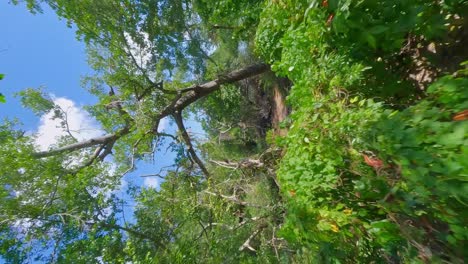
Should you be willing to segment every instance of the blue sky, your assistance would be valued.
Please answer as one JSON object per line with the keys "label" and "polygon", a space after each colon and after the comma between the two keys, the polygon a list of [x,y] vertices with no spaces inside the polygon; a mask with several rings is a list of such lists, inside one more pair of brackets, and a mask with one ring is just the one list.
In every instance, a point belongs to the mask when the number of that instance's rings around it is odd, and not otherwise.
{"label": "blue sky", "polygon": [[[0,73],[5,74],[5,78],[0,82],[0,91],[6,98],[6,104],[0,104],[0,120],[7,119],[18,118],[23,124],[20,128],[31,133],[37,133],[41,135],[37,142],[44,150],[54,141],[54,137],[63,133],[57,127],[57,121],[49,120],[50,114],[39,117],[33,115],[31,111],[22,107],[18,99],[14,97],[14,94],[26,88],[33,88],[42,87],[53,96],[54,101],[67,111],[73,119],[70,123],[78,129],[90,129],[77,137],[82,139],[100,135],[99,126],[87,113],[83,111],[82,106],[98,102],[95,98],[87,93],[80,85],[82,77],[93,74],[93,70],[88,66],[85,45],[76,39],[74,29],[67,27],[65,21],[59,19],[53,11],[48,8],[44,8],[44,13],[34,15],[29,12],[24,5],[14,6],[5,1],[0,1],[0,68]],[[173,164],[175,153],[165,152],[167,145],[161,147],[162,152],[156,153],[154,162],[147,163],[141,162],[136,164],[137,170],[125,176],[122,182],[123,191],[131,183],[138,186],[157,187],[162,180],[154,177],[143,178],[139,176],[157,173],[161,167]],[[117,193],[128,201],[124,216],[129,223],[133,221],[132,213],[134,204],[124,192]],[[203,132],[200,124],[196,122],[192,120],[186,121],[187,129],[194,132],[198,135]],[[167,131],[174,132],[174,126],[166,125]]]}
{"label": "blue sky", "polygon": [[[76,39],[74,29],[67,27],[65,21],[59,19],[53,11],[48,8],[44,8],[44,13],[34,15],[28,12],[24,5],[14,6],[0,0],[0,27],[2,31],[0,35],[0,73],[5,74],[5,79],[0,82],[0,92],[5,95],[7,102],[0,105],[0,119],[18,117],[23,123],[22,129],[26,131],[44,133],[40,143],[44,149],[53,141],[56,134],[61,132],[52,129],[58,124],[48,120],[48,116],[36,117],[28,110],[23,108],[14,94],[23,89],[31,87],[44,87],[47,92],[51,93],[62,107],[67,107],[74,118],[75,125],[80,127],[84,124],[96,130],[85,135],[86,137],[103,133],[97,130],[99,126],[81,109],[84,104],[94,104],[97,100],[80,87],[81,77],[92,74],[92,70],[87,64],[85,45]],[[125,177],[126,182],[132,182],[137,185],[156,186],[161,182],[159,178],[141,178],[140,175],[151,174],[159,171],[160,167],[169,165],[173,163],[174,153],[156,153],[155,163],[138,163],[138,170]],[[189,121],[186,125],[188,129],[198,133],[202,131],[201,127],[197,122]],[[173,131],[173,127],[167,128]]]}
{"label": "blue sky", "polygon": [[60,21],[52,10],[46,9],[44,14],[33,15],[29,13],[24,5],[16,6],[6,3],[8,1],[0,1],[0,23],[1,27],[0,48],[0,72],[5,74],[5,79],[0,82],[0,90],[6,97],[8,103],[0,105],[0,118],[17,116],[24,122],[26,129],[32,129],[39,122],[28,110],[21,108],[17,99],[13,98],[13,94],[25,88],[42,86],[59,97],[67,97],[80,105],[96,101],[80,87],[80,77],[92,73],[86,62],[85,45],[76,40],[74,30],[66,27],[65,21]]}
{"label": "blue sky", "polygon": [[[70,116],[74,117],[73,124],[76,128],[86,130],[80,138],[87,138],[98,135],[103,132],[98,130],[99,126],[82,109],[83,105],[95,103],[97,100],[80,87],[81,78],[87,75],[92,75],[93,71],[88,65],[85,44],[76,39],[75,29],[66,27],[66,22],[58,18],[54,11],[44,6],[44,13],[34,15],[29,12],[24,5],[15,6],[0,0],[0,23],[2,31],[0,41],[0,73],[6,74],[4,80],[0,81],[0,92],[6,96],[7,103],[0,105],[0,119],[18,117],[23,123],[23,130],[42,133],[38,143],[45,149],[54,141],[54,137],[63,132],[56,129],[57,121],[50,121],[47,115],[40,117],[34,116],[31,111],[22,107],[18,99],[14,97],[15,93],[23,89],[31,87],[42,87],[56,98],[55,102],[68,109]],[[140,175],[154,174],[163,166],[172,165],[175,153],[165,153],[166,146],[162,146],[163,152],[155,154],[155,163],[137,163],[138,169],[123,179],[136,185],[157,186],[160,182],[160,178],[141,178]],[[198,134],[204,134],[200,124],[191,119],[186,122],[187,129]],[[167,125],[167,130],[174,131],[174,127]],[[86,131],[89,127],[91,131]]]}

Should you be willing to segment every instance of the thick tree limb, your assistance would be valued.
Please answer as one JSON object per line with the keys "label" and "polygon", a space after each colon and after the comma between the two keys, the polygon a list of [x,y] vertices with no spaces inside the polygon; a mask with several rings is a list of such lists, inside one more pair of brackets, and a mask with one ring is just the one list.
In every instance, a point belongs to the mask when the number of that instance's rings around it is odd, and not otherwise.
{"label": "thick tree limb", "polygon": [[47,157],[59,154],[63,152],[76,150],[91,147],[97,145],[105,144],[109,141],[115,138],[117,136],[114,134],[109,134],[104,136],[103,136],[80,142],[79,142],[62,147],[55,149],[47,151],[43,151],[34,153],[33,156],[40,158],[43,157]]}
{"label": "thick tree limb", "polygon": [[33,156],[39,158],[53,156],[64,152],[68,152],[77,150],[94,146],[99,145],[105,145],[111,142],[116,140],[122,136],[129,133],[129,128],[125,128],[113,134],[108,134],[103,136],[90,139],[85,141],[79,142],[62,147],[56,149],[45,151],[37,152],[33,154]]}
{"label": "thick tree limb", "polygon": [[219,89],[221,85],[226,84],[232,83],[254,76],[262,73],[268,70],[269,66],[263,63],[258,63],[231,72],[220,76],[216,79],[205,83],[200,85],[196,85],[180,90],[184,92],[189,91],[178,100],[174,107],[178,110],[182,110],[183,109],[200,98],[205,96]]}
{"label": "thick tree limb", "polygon": [[198,85],[194,85],[184,89],[178,90],[179,94],[169,105],[164,108],[158,116],[157,119],[161,119],[167,116],[171,115],[177,111],[181,112],[185,108],[192,103],[205,96],[209,94],[218,90],[222,84],[227,84],[232,83],[260,74],[268,70],[269,66],[263,63],[257,63],[259,64],[254,64],[218,77],[217,79]]}
{"label": "thick tree limb", "polygon": [[[157,115],[156,120],[160,120],[165,117],[172,115],[180,115],[183,109],[199,99],[219,89],[221,85],[236,82],[262,73],[268,70],[269,66],[263,63],[258,63],[233,71],[218,78],[200,85],[196,85],[183,89],[177,91],[178,94],[171,103],[167,106]],[[116,133],[108,134],[103,136],[72,144],[52,150],[37,152],[32,155],[38,158],[48,157],[66,152],[70,152],[99,145],[106,145],[117,140],[121,137],[131,132],[130,127],[126,127]],[[202,170],[205,175],[208,175],[206,168],[199,165],[202,164],[201,160],[194,155],[192,157]],[[160,122],[156,122],[156,125],[153,130],[156,135],[159,123]],[[190,139],[187,133],[182,133],[183,137]],[[196,154],[192,146],[188,150]],[[101,152],[103,148],[100,148],[99,152]],[[109,151],[112,149],[107,149],[105,150]]]}

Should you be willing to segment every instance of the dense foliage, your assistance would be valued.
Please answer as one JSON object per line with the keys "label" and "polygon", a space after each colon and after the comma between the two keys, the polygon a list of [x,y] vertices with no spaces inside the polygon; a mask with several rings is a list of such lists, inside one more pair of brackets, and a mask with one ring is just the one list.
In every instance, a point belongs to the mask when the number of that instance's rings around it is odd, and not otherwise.
{"label": "dense foliage", "polygon": [[[38,151],[33,135],[22,133],[15,122],[5,121],[0,127],[0,253],[7,262],[20,263],[34,261],[72,263],[462,263],[466,260],[468,185],[468,59],[465,49],[468,39],[467,19],[468,3],[462,0],[426,1],[279,0],[247,1],[228,0],[124,1],[102,1],[26,0],[32,12],[41,12],[41,3],[48,4],[58,15],[77,27],[77,36],[88,44],[90,63],[97,74],[84,78],[84,86],[100,100],[87,108],[107,134],[81,143],[68,133],[47,151]],[[128,222],[122,208],[128,203],[114,193],[122,177],[136,169],[136,160],[157,160],[154,156],[163,145],[163,139],[170,140],[172,149],[177,155],[174,166],[150,176],[164,179],[159,189],[130,186],[128,191],[136,212]],[[51,112],[67,130],[66,113],[43,90],[29,89],[20,93],[23,104],[39,116]],[[197,116],[209,136],[199,143],[185,128],[183,121],[189,114]],[[288,93],[287,100],[291,113],[278,127],[276,99],[271,99],[280,93]],[[158,131],[162,118],[169,118],[180,129],[175,135]],[[287,128],[287,134],[277,132]]]}
{"label": "dense foliage", "polygon": [[[274,71],[291,79],[294,84],[288,99],[293,109],[291,126],[287,137],[279,143],[288,150],[281,162],[278,175],[284,195],[289,196],[288,213],[282,234],[292,243],[302,248],[301,253],[310,261],[361,263],[376,261],[396,262],[435,261],[463,262],[466,253],[463,249],[467,239],[466,220],[466,171],[467,123],[451,120],[452,115],[467,109],[466,73],[462,71],[441,78],[426,90],[425,82],[407,74],[424,62],[437,73],[444,69],[436,56],[421,58],[411,54],[411,41],[417,40],[419,48],[430,43],[450,39],[449,32],[459,21],[454,13],[457,9],[466,11],[466,2],[449,1],[438,4],[425,1],[322,1],[271,1],[263,13],[256,39],[259,51],[272,64]],[[452,48],[433,43],[438,46],[438,52]],[[422,98],[420,102],[407,108],[408,103]],[[412,55],[404,58],[405,53]]]}

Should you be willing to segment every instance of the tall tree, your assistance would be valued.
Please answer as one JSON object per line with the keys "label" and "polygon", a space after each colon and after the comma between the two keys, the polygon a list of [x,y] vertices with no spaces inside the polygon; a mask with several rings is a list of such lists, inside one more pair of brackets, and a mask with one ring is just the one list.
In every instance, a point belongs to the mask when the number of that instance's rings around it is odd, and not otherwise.
{"label": "tall tree", "polygon": [[[190,1],[144,0],[106,1],[26,0],[31,11],[40,11],[40,3],[47,4],[70,23],[76,25],[79,37],[87,43],[91,62],[98,74],[85,80],[86,87],[101,100],[87,109],[99,120],[106,134],[81,143],[67,135],[47,151],[37,151],[32,137],[14,129],[14,122],[0,126],[0,161],[2,166],[0,218],[1,254],[13,262],[20,262],[34,255],[51,262],[191,262],[391,263],[461,263],[466,259],[467,175],[468,110],[467,77],[466,62],[467,24],[467,0],[426,1],[320,0],[198,0]],[[285,76],[294,84],[288,97],[292,113],[283,125],[290,127],[286,137],[268,136],[270,142],[285,149],[274,148],[246,157],[242,151],[222,141],[236,134],[225,133],[236,120],[225,116],[227,111],[236,111],[236,118],[251,110],[241,104],[243,93],[234,93],[234,82],[266,72],[269,68],[253,54],[260,54],[278,75]],[[135,161],[151,155],[165,137],[175,140],[176,164],[165,174],[146,175],[166,179],[160,190],[130,189],[137,203],[135,224],[123,223],[120,213],[122,202],[110,192],[125,173],[135,168]],[[227,125],[218,138],[211,138],[197,151],[190,135],[185,128],[184,117],[196,105],[212,112],[205,119],[214,132],[214,119],[220,117]],[[39,114],[51,111],[66,124],[66,115],[40,90],[23,91],[23,103]],[[162,133],[158,127],[163,118],[171,118],[180,130],[176,135]],[[113,172],[108,170],[105,158],[111,154],[119,167]],[[52,244],[53,252],[42,249]]]}
{"label": "tall tree", "polygon": [[[148,232],[144,228],[145,218],[141,227],[119,224],[120,200],[110,192],[118,186],[122,176],[135,169],[135,161],[152,154],[164,137],[183,143],[181,151],[185,161],[191,164],[185,172],[209,180],[210,174],[205,163],[199,155],[184,124],[184,111],[196,101],[213,93],[223,86],[266,72],[270,66],[258,61],[235,70],[220,68],[213,78],[207,80],[204,75],[206,62],[211,59],[210,50],[216,49],[216,43],[205,36],[203,19],[195,10],[192,1],[157,1],[153,0],[137,1],[27,1],[29,9],[34,12],[41,12],[41,4],[47,4],[70,24],[77,26],[77,36],[87,44],[91,66],[96,70],[96,75],[85,79],[85,86],[100,99],[98,103],[87,110],[100,122],[105,135],[79,142],[71,135],[62,137],[57,144],[44,151],[38,151],[34,144],[33,138],[15,130],[13,124],[2,127],[2,176],[2,196],[4,200],[0,222],[2,226],[2,254],[13,261],[21,261],[33,255],[51,262],[72,260],[93,261],[97,257],[127,260],[128,256],[117,256],[123,246],[120,239],[111,237],[121,232],[140,241],[147,241],[154,246],[164,248],[166,234]],[[42,91],[30,89],[21,93],[23,104],[31,108],[38,115],[53,111],[66,127],[67,120],[62,110]],[[179,130],[179,134],[173,135],[160,132],[160,121],[165,118],[174,120]],[[118,168],[112,173],[105,158],[110,154]],[[94,244],[86,254],[77,254],[86,243]],[[51,254],[42,248],[52,245],[55,249]],[[105,247],[113,248],[112,253],[102,253]]]}

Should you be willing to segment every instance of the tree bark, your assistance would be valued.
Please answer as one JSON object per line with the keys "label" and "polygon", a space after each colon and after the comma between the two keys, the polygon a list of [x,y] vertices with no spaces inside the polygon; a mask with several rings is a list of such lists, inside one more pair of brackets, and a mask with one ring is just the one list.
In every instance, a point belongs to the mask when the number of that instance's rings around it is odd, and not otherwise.
{"label": "tree bark", "polygon": [[182,96],[173,107],[177,110],[181,110],[197,100],[219,89],[221,85],[235,82],[263,73],[269,69],[269,65],[262,63],[257,63],[238,70],[233,71],[225,75],[221,75],[216,79],[205,83],[200,85],[195,85],[184,90],[191,90]]}
{"label": "tree bark", "polygon": [[79,142],[62,147],[55,149],[33,153],[33,156],[39,158],[47,157],[56,155],[64,152],[73,151],[98,145],[103,144],[105,144],[111,141],[116,139],[118,136],[117,134],[108,134],[103,136],[90,139],[85,141]]}

